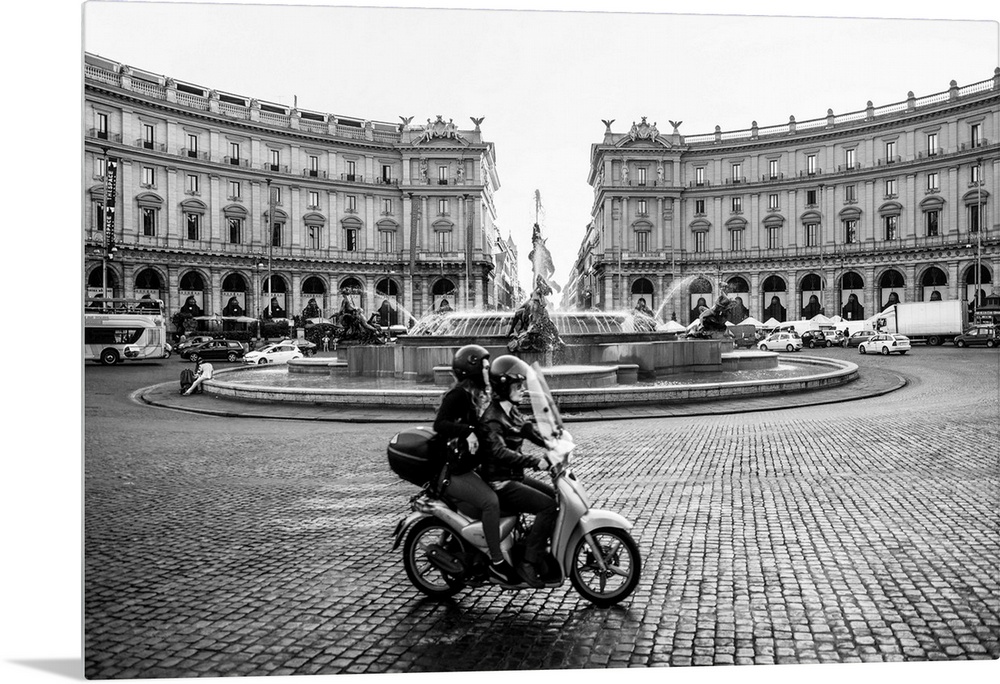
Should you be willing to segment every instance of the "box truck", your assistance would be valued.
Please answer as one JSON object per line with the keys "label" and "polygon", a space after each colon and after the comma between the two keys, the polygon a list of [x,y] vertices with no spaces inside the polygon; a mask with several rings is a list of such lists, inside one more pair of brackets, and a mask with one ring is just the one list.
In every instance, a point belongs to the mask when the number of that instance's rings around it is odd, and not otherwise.
{"label": "box truck", "polygon": [[929,345],[940,345],[947,341],[951,341],[965,330],[967,311],[965,302],[958,300],[943,300],[924,302],[902,303],[891,306],[875,316],[875,328],[883,332],[898,333],[909,337],[912,341],[925,342]]}

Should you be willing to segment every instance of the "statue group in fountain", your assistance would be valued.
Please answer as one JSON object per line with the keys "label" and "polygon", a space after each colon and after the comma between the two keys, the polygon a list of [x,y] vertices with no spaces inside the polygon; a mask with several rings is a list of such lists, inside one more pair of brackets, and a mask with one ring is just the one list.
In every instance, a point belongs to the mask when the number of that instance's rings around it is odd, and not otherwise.
{"label": "statue group in fountain", "polygon": [[536,279],[536,286],[528,300],[516,310],[507,333],[508,339],[507,348],[511,353],[557,351],[566,347],[548,313],[546,298],[553,290],[539,275]]}
{"label": "statue group in fountain", "polygon": [[698,316],[687,329],[686,337],[697,339],[722,339],[733,336],[728,332],[726,323],[727,315],[734,306],[734,302],[727,295],[723,288],[715,304],[711,307],[703,307]]}

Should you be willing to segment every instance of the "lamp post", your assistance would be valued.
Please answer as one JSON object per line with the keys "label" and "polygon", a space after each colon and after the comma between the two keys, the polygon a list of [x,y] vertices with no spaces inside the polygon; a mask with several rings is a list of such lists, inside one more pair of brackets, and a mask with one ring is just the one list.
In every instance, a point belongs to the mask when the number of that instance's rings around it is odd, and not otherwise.
{"label": "lamp post", "polygon": [[977,241],[975,283],[973,314],[973,323],[975,323],[977,318],[979,305],[981,281],[981,237],[983,229],[984,219],[984,214],[982,204],[982,192],[981,190],[983,181],[982,172],[982,159],[980,156],[977,160],[977,202],[976,206],[977,216]]}
{"label": "lamp post", "polygon": [[268,246],[267,267],[267,291],[269,298],[272,294],[273,287],[272,278],[272,264],[274,236],[273,233],[273,218],[274,200],[271,188],[271,179],[266,179],[268,202],[266,237]]}

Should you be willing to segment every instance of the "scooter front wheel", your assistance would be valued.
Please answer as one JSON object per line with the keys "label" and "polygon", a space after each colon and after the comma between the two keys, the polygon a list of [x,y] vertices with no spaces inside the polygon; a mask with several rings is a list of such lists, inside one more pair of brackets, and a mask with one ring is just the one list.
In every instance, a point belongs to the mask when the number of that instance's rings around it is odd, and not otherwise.
{"label": "scooter front wheel", "polygon": [[406,573],[412,584],[423,593],[433,598],[442,599],[451,597],[463,589],[465,585],[461,580],[434,565],[428,557],[428,550],[433,544],[453,553],[462,552],[462,543],[452,530],[435,518],[427,518],[415,524],[406,536],[403,547],[403,562]]}
{"label": "scooter front wheel", "polygon": [[570,572],[571,581],[576,591],[599,608],[609,607],[620,602],[630,595],[637,585],[641,571],[640,553],[636,543],[627,531],[619,528],[604,527],[594,530],[589,536],[596,548],[592,547],[587,536],[581,537],[574,550]]}

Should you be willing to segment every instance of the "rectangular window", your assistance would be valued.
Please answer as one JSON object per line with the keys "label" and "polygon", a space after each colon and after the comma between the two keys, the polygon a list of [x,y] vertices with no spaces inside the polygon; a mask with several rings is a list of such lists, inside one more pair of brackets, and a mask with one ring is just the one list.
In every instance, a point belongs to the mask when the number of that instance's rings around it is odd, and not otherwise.
{"label": "rectangular window", "polygon": [[348,251],[358,251],[358,233],[357,229],[351,228],[347,228],[345,231],[345,249]]}
{"label": "rectangular window", "polygon": [[983,210],[985,209],[985,205],[978,206],[976,205],[972,205],[968,207],[970,232],[978,234],[983,217]]}
{"label": "rectangular window", "polygon": [[153,125],[145,124],[143,126],[143,147],[147,149],[152,149],[155,141],[155,129]]}
{"label": "rectangular window", "polygon": [[439,185],[447,185],[448,179],[448,166],[438,166],[438,181]]}
{"label": "rectangular window", "polygon": [[385,230],[380,232],[380,244],[382,252],[387,253],[391,253],[395,251],[395,231]]}
{"label": "rectangular window", "polygon": [[849,169],[854,168],[855,164],[855,156],[856,152],[854,148],[850,149],[845,149],[845,167]]}
{"label": "rectangular window", "polygon": [[897,239],[898,215],[883,216],[884,239],[888,241]]}
{"label": "rectangular window", "polygon": [[885,143],[885,155],[887,163],[892,163],[895,161],[896,149],[896,145],[895,141],[889,141]]}
{"label": "rectangular window", "polygon": [[807,172],[811,175],[815,174],[817,170],[816,155],[807,155]]}
{"label": "rectangular window", "polygon": [[241,183],[237,181],[229,181],[229,195],[230,199],[241,199]]}
{"label": "rectangular window", "polygon": [[311,176],[318,176],[319,165],[319,161],[318,157],[314,155],[310,155],[308,159],[309,159],[309,171]]}
{"label": "rectangular window", "polygon": [[199,240],[201,220],[201,215],[197,213],[189,212],[185,214],[187,240]]}
{"label": "rectangular window", "polygon": [[277,222],[272,224],[271,237],[271,246],[276,247],[282,246],[282,224]]}
{"label": "rectangular window", "polygon": [[857,242],[857,220],[851,219],[843,221],[845,234],[845,243],[849,244],[853,244]]}
{"label": "rectangular window", "polygon": [[313,250],[320,250],[320,234],[321,228],[318,226],[308,226],[307,231],[308,247]]}
{"label": "rectangular window", "polygon": [[885,194],[886,198],[891,198],[896,196],[896,179],[885,180]]}
{"label": "rectangular window", "polygon": [[95,178],[103,179],[105,175],[106,171],[106,157],[95,157]]}
{"label": "rectangular window", "polygon": [[742,163],[733,163],[731,167],[731,177],[733,183],[737,183],[741,182],[742,176]]}
{"label": "rectangular window", "polygon": [[779,195],[776,193],[772,193],[768,195],[768,210],[779,210]]}
{"label": "rectangular window", "polygon": [[240,143],[230,142],[230,163],[233,164],[238,165],[240,161]]}
{"label": "rectangular window", "polygon": [[806,201],[807,205],[817,205],[817,190],[807,190],[807,196]]}
{"label": "rectangular window", "polygon": [[273,150],[269,150],[270,170],[273,171],[280,171],[280,151],[272,149]]}
{"label": "rectangular window", "polygon": [[812,247],[818,245],[818,230],[819,224],[815,223],[806,223],[805,228],[806,246]]}
{"label": "rectangular window", "polygon": [[155,169],[151,167],[142,167],[142,184],[147,187],[155,187]]}
{"label": "rectangular window", "polygon": [[700,186],[704,184],[704,179],[705,171],[704,167],[699,167],[695,169],[696,175],[696,184]]}
{"label": "rectangular window", "polygon": [[938,137],[936,133],[929,133],[927,136],[927,152],[929,156],[933,156],[937,154],[937,143]]}
{"label": "rectangular window", "polygon": [[187,138],[188,140],[188,149],[187,153],[189,157],[197,157],[198,149],[198,139],[197,135],[192,134],[188,134]]}
{"label": "rectangular window", "polygon": [[768,227],[767,231],[768,249],[778,249],[780,245],[779,242],[779,227]]}
{"label": "rectangular window", "polygon": [[442,230],[440,231],[436,231],[436,240],[438,251],[444,253],[451,251],[451,230]]}
{"label": "rectangular window", "polygon": [[938,180],[938,173],[928,173],[927,178],[927,189],[930,191],[935,191],[939,189]]}
{"label": "rectangular window", "polygon": [[447,216],[449,213],[449,200],[443,198],[438,200],[438,215],[443,216]]}
{"label": "rectangular window", "polygon": [[845,202],[857,202],[856,193],[856,186],[852,184],[844,187],[845,198]]}
{"label": "rectangular window", "polygon": [[200,188],[200,180],[198,175],[192,174],[187,174],[187,192],[191,194],[199,194]]}
{"label": "rectangular window", "polygon": [[694,232],[695,242],[695,252],[706,252],[706,231],[700,231],[695,233]]}
{"label": "rectangular window", "polygon": [[981,123],[975,123],[970,126],[970,141],[972,147],[977,147],[981,145]]}
{"label": "rectangular window", "polygon": [[352,160],[348,160],[346,163],[347,171],[347,176],[346,180],[350,181],[354,181],[356,177],[356,162]]}
{"label": "rectangular window", "polygon": [[280,187],[272,187],[271,195],[275,205],[282,205],[282,191]]}
{"label": "rectangular window", "polygon": [[742,197],[732,197],[731,200],[731,211],[734,213],[741,212],[743,207],[742,202]]}
{"label": "rectangular window", "polygon": [[635,236],[635,247],[637,252],[643,253],[648,251],[649,241],[649,231],[636,231]]}
{"label": "rectangular window", "polygon": [[930,237],[938,236],[939,224],[939,212],[936,210],[933,210],[925,212],[925,217],[926,235]]}
{"label": "rectangular window", "polygon": [[705,214],[705,200],[701,199],[695,201],[695,213],[701,215]]}
{"label": "rectangular window", "polygon": [[383,207],[382,205],[383,214],[388,215],[392,215],[392,199],[383,199]]}
{"label": "rectangular window", "polygon": [[778,160],[769,160],[769,175],[770,179],[777,179],[779,174],[778,171]]}
{"label": "rectangular window", "polygon": [[311,208],[319,208],[319,192],[315,191],[308,191],[308,206]]}
{"label": "rectangular window", "polygon": [[142,235],[148,237],[154,237],[156,234],[156,219],[157,209],[145,207],[141,209]]}
{"label": "rectangular window", "polygon": [[382,165],[381,170],[382,168],[382,180],[387,183],[390,182],[392,178],[391,173],[392,169],[390,165]]}
{"label": "rectangular window", "polygon": [[353,213],[357,213],[357,208],[356,203],[357,197],[353,195],[346,195],[346,205],[345,207],[347,212]]}
{"label": "rectangular window", "polygon": [[637,172],[638,177],[637,179],[639,186],[645,186],[646,182],[646,167],[638,167]]}
{"label": "rectangular window", "polygon": [[228,218],[228,236],[230,244],[242,244],[242,234],[243,220],[239,218]]}
{"label": "rectangular window", "polygon": [[639,216],[647,216],[647,204],[645,199],[641,199],[637,201],[637,210]]}
{"label": "rectangular window", "polygon": [[970,166],[970,182],[973,184],[978,184],[980,180],[980,167],[978,164]]}
{"label": "rectangular window", "polygon": [[730,230],[731,245],[730,246],[732,251],[739,251],[743,249],[743,230]]}
{"label": "rectangular window", "polygon": [[108,116],[103,113],[97,113],[96,119],[97,121],[97,137],[103,139],[108,139]]}

